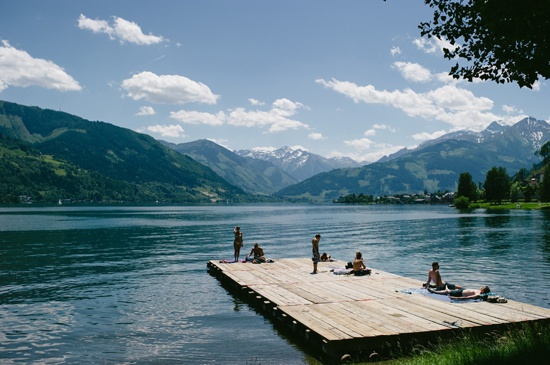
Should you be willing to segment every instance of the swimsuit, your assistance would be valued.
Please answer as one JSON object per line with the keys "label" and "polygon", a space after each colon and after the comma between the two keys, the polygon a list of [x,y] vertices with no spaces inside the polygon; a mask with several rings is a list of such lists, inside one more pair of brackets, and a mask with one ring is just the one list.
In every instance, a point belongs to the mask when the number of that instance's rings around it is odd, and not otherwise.
{"label": "swimsuit", "polygon": [[462,294],[464,289],[459,289],[457,290],[451,290],[449,294],[452,297],[462,297]]}

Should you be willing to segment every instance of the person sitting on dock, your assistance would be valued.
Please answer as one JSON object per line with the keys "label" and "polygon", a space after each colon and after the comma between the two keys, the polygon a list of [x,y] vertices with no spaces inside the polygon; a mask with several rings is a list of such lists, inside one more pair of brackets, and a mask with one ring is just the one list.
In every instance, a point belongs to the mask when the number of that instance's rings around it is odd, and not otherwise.
{"label": "person sitting on dock", "polygon": [[449,295],[451,299],[455,299],[462,300],[483,298],[481,297],[490,293],[490,288],[487,286],[482,286],[479,290],[469,289],[456,289],[452,290],[448,289],[440,290],[434,290],[428,287],[428,291],[435,294]]}
{"label": "person sitting on dock", "polygon": [[353,264],[353,270],[349,273],[357,276],[370,275],[371,271],[370,269],[367,269],[364,263],[361,252],[357,251],[356,254]]}
{"label": "person sitting on dock", "polygon": [[254,243],[254,245],[249,254],[247,255],[246,260],[255,263],[259,263],[266,262],[266,259],[264,255],[264,251],[263,248],[258,245],[258,243]]}
{"label": "person sitting on dock", "polygon": [[461,289],[461,286],[459,286],[449,283],[443,281],[439,272],[439,266],[438,262],[432,262],[432,268],[428,274],[428,278],[427,282],[423,286],[426,288],[430,288],[430,282],[433,281],[435,285],[435,290],[439,291],[447,289],[453,290],[457,289]]}
{"label": "person sitting on dock", "polygon": [[320,260],[320,261],[324,262],[331,261],[331,255],[329,255],[325,252],[321,255]]}

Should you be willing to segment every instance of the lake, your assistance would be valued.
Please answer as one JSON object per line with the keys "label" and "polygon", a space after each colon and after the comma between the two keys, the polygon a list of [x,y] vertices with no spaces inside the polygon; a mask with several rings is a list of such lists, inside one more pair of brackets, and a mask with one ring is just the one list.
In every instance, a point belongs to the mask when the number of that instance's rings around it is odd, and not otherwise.
{"label": "lake", "polygon": [[217,279],[207,273],[206,261],[233,258],[233,227],[239,224],[244,234],[243,258],[257,241],[270,258],[311,257],[311,238],[318,232],[322,235],[320,248],[339,260],[351,261],[358,249],[364,254],[366,266],[425,281],[432,261],[439,261],[443,280],[476,288],[487,283],[495,293],[510,299],[550,308],[550,212],[519,210],[496,212],[481,210],[463,213],[446,206],[411,206],[393,205],[367,206],[282,204],[274,205],[179,206],[0,207],[0,357],[2,363],[101,364],[318,364],[316,357],[287,337],[246,303],[222,287]]}

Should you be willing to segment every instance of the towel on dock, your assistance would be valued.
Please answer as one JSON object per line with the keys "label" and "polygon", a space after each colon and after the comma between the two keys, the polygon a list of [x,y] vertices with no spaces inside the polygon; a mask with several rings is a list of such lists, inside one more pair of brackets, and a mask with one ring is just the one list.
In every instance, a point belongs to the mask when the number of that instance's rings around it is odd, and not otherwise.
{"label": "towel on dock", "polygon": [[333,269],[332,270],[334,275],[346,275],[351,273],[352,269],[340,268],[335,268]]}
{"label": "towel on dock", "polygon": [[407,294],[420,294],[439,300],[447,302],[456,303],[463,303],[478,302],[483,300],[481,298],[469,299],[451,299],[449,295],[436,294],[430,292],[426,289],[422,288],[413,288],[409,289],[404,289],[399,291]]}

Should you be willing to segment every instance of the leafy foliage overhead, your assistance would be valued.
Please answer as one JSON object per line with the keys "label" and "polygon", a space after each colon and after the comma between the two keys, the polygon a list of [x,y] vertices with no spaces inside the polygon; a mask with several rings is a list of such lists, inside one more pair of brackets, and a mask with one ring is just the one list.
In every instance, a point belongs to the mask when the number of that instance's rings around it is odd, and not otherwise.
{"label": "leafy foliage overhead", "polygon": [[546,79],[550,78],[550,1],[546,0],[425,0],[425,4],[434,9],[432,22],[422,22],[419,26],[421,34],[449,41],[452,46],[444,50],[444,57],[451,60],[459,57],[462,61],[451,68],[450,74],[455,78],[463,78],[471,81],[475,78],[495,81],[499,83],[515,82],[521,87],[531,87],[541,77]]}

